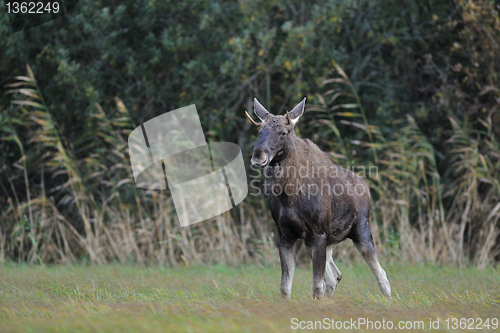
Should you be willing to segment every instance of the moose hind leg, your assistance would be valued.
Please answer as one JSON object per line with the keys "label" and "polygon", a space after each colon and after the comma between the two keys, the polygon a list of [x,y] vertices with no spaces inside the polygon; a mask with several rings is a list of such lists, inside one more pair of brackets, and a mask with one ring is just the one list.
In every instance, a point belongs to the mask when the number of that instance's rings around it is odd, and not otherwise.
{"label": "moose hind leg", "polygon": [[335,264],[332,257],[332,253],[335,245],[326,247],[326,256],[325,279],[325,297],[332,297],[342,277],[342,275],[340,271]]}
{"label": "moose hind leg", "polygon": [[390,298],[391,294],[391,290],[389,282],[386,273],[382,268],[378,261],[373,242],[373,240],[367,219],[364,219],[361,223],[357,225],[355,237],[352,237],[353,242],[356,247],[360,252],[368,265],[377,279],[378,285],[382,293],[385,297]]}
{"label": "moose hind leg", "polygon": [[386,273],[381,266],[378,261],[372,239],[371,238],[371,233],[368,241],[362,240],[353,243],[359,251],[377,279],[378,285],[382,293],[385,297],[390,298],[391,294],[391,290],[389,282]]}

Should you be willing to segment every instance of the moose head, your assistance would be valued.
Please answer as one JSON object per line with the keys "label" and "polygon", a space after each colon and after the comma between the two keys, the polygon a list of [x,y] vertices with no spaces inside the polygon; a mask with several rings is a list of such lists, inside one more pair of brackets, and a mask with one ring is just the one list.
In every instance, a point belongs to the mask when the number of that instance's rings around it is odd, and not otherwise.
{"label": "moose head", "polygon": [[286,116],[282,115],[274,115],[267,111],[255,97],[254,100],[254,112],[261,121],[258,123],[253,120],[246,111],[246,115],[254,125],[260,127],[259,134],[259,140],[254,149],[251,161],[252,165],[264,167],[268,165],[272,162],[277,162],[287,157],[291,150],[291,137],[295,135],[294,129],[295,125],[304,112],[306,97],[289,112],[287,111]]}

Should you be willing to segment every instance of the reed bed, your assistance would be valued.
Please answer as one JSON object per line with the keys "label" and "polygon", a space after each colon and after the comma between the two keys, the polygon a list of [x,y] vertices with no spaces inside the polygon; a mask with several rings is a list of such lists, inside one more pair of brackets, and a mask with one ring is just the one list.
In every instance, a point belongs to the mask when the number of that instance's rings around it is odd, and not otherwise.
{"label": "reed bed", "polygon": [[[145,265],[185,265],[218,262],[232,264],[255,262],[265,263],[278,261],[274,240],[275,226],[262,196],[250,196],[236,208],[212,219],[184,228],[178,222],[169,191],[142,190],[136,189],[128,157],[127,136],[136,126],[122,101],[116,97],[116,109],[106,111],[98,104],[83,126],[88,134],[73,142],[67,142],[28,65],[28,73],[7,86],[14,108],[0,112],[0,125],[4,139],[15,143],[17,162],[0,170],[9,185],[1,188],[3,197],[0,219],[0,262],[13,261],[36,263],[66,263],[80,261],[96,264],[134,262]],[[339,77],[325,81],[326,93],[317,95],[318,104],[309,107],[303,132],[331,154],[332,160],[357,172],[364,168],[364,175],[372,190],[371,225],[376,246],[384,260],[426,262],[463,265],[471,264],[482,268],[500,260],[500,146],[492,125],[493,108],[481,120],[482,130],[473,129],[466,121],[450,117],[452,132],[448,141],[448,169],[439,171],[436,161],[437,152],[411,116],[393,123],[398,129],[389,134],[368,121],[356,89],[344,71],[337,66]],[[348,243],[339,247],[334,255],[346,261],[359,257]],[[300,261],[307,260],[302,247],[298,247]],[[348,128],[349,138],[341,135]],[[368,176],[366,169],[375,172]]]}

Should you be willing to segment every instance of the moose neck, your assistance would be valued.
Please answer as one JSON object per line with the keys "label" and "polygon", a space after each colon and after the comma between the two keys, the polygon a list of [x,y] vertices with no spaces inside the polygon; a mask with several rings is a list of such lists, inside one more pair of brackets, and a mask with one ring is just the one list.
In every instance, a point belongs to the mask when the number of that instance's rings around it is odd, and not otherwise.
{"label": "moose neck", "polygon": [[[307,150],[306,144],[302,139],[298,138],[294,132],[291,132],[286,143],[280,151],[284,151],[277,159],[276,156],[264,171],[265,178],[264,195],[267,197],[271,196],[283,203],[288,202],[296,202],[298,191],[291,190],[300,183],[300,176],[298,173],[302,165],[307,165],[307,157],[303,156],[304,151]],[[275,185],[281,185],[275,188],[285,188],[290,191],[279,191],[279,193],[274,193]]]}
{"label": "moose neck", "polygon": [[296,152],[296,147],[298,143],[301,139],[297,137],[294,130],[289,133],[288,138],[280,151],[276,155],[271,162],[270,165],[272,167],[281,166],[279,165],[287,164],[297,157],[295,156]]}
{"label": "moose neck", "polygon": [[289,135],[288,140],[280,151],[282,153],[275,157],[269,165],[267,169],[264,173],[267,183],[286,183],[290,181],[291,176],[295,182],[295,176],[292,176],[299,170],[300,166],[307,163],[306,159],[301,157],[301,153],[304,149],[303,145],[304,141],[297,136],[293,130]]}

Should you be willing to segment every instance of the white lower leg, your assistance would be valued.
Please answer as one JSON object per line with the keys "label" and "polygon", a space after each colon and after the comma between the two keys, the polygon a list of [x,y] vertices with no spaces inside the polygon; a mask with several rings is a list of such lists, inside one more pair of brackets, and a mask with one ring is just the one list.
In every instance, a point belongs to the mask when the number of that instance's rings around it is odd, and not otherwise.
{"label": "white lower leg", "polygon": [[391,296],[391,290],[389,282],[386,273],[377,261],[372,269],[373,272],[376,277],[378,284],[379,287],[381,291],[384,296],[389,297]]}
{"label": "white lower leg", "polygon": [[334,262],[332,257],[333,247],[333,246],[327,248],[327,252],[325,272],[325,296],[332,296],[336,289],[341,278],[341,274]]}

